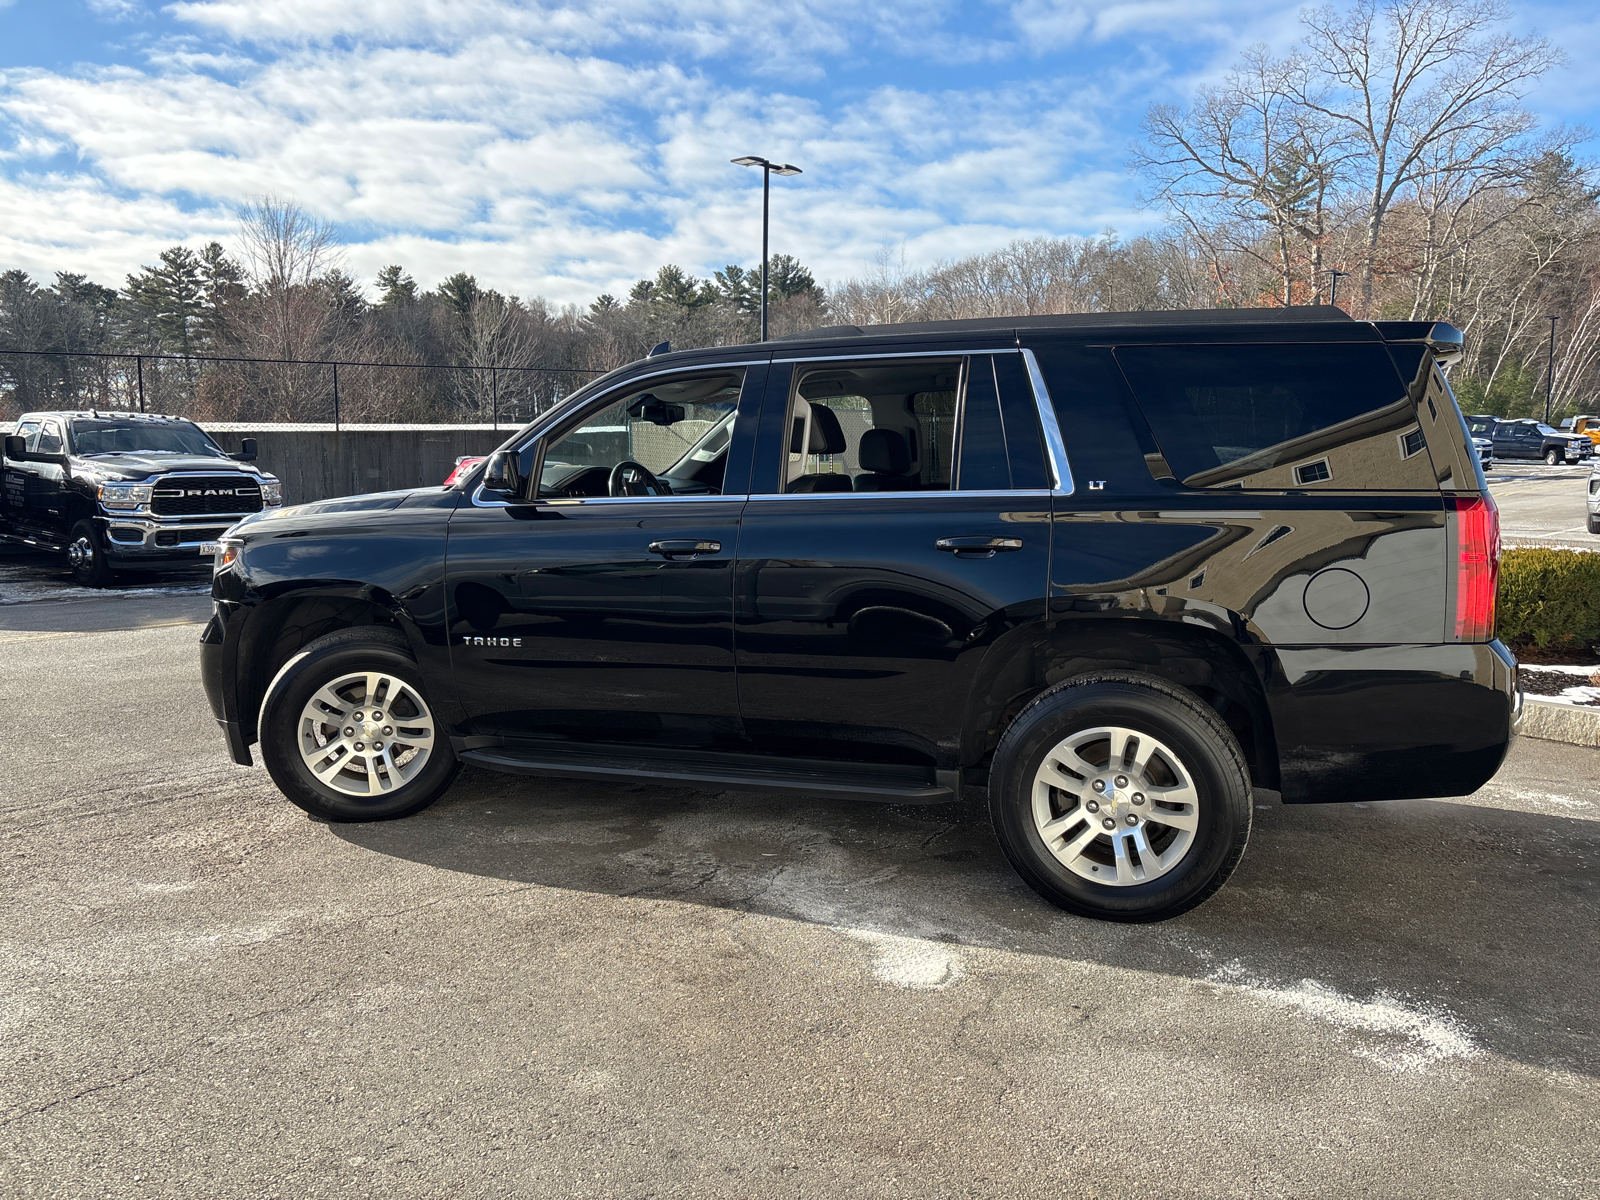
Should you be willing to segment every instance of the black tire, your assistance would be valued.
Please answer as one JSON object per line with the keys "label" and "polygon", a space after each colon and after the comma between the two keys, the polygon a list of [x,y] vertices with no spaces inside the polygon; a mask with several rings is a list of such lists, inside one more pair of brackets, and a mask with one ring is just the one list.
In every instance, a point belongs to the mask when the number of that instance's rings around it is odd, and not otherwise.
{"label": "black tire", "polygon": [[1587,530],[1592,534],[1600,534],[1600,517],[1590,513],[1587,517]]}
{"label": "black tire", "polygon": [[[1247,766],[1236,739],[1217,713],[1190,692],[1152,677],[1129,673],[1108,673],[1067,680],[1032,700],[1006,731],[996,750],[990,782],[990,815],[1003,850],[1023,879],[1047,900],[1078,915],[1123,922],[1147,922],[1173,917],[1205,901],[1225,883],[1242,857],[1252,824],[1251,789]],[[1035,818],[1035,780],[1047,757],[1068,739],[1103,726],[1123,729],[1152,739],[1175,754],[1197,797],[1187,850],[1177,841],[1182,835],[1156,820],[1143,827],[1147,846],[1162,856],[1177,854],[1166,866],[1152,859],[1153,878],[1119,885],[1095,883],[1051,852]],[[1096,865],[1111,856],[1114,835],[1092,832],[1086,816],[1078,816],[1077,836],[1094,838],[1074,861],[1114,878],[1120,867]],[[1111,787],[1112,800],[1093,817],[1096,824],[1115,815],[1130,822],[1157,809],[1155,799],[1139,810],[1127,806],[1147,803],[1142,793]],[[1083,812],[1092,801],[1087,773],[1077,796],[1047,786],[1048,805],[1061,822]],[[1148,778],[1176,777],[1158,750]],[[1128,846],[1134,834],[1117,826],[1128,861],[1140,855]],[[1132,870],[1146,870],[1141,857]]]}
{"label": "black tire", "polygon": [[[428,806],[449,788],[460,768],[444,727],[426,696],[424,680],[401,632],[369,625],[337,631],[308,644],[283,666],[267,691],[260,720],[260,745],[265,766],[284,796],[308,813],[332,822],[355,822],[394,819],[411,815]],[[404,746],[397,762],[386,769],[372,762],[371,750],[385,744],[340,738],[339,722],[316,722],[317,732],[308,730],[307,707],[321,689],[360,672],[378,672],[405,685],[398,691],[389,691],[377,703],[397,700],[389,735],[381,724],[371,724],[371,735]],[[303,737],[314,747],[331,724],[333,728],[324,762],[330,766],[362,760],[361,772],[345,766],[329,776],[337,784],[352,788],[364,777],[372,791],[360,796],[318,779],[301,750]],[[419,768],[408,778],[395,779],[420,752],[419,744],[405,744],[406,732],[431,728],[431,740]],[[360,708],[347,708],[342,719],[350,720]],[[365,757],[351,752],[351,745],[367,752]],[[346,728],[361,736],[354,720]]]}
{"label": "black tire", "polygon": [[1566,460],[1564,454],[1559,450],[1552,448],[1545,453],[1544,460],[1547,465],[1555,466],[1564,464]]}
{"label": "black tire", "polygon": [[104,589],[113,582],[114,574],[108,560],[103,538],[91,520],[81,519],[72,526],[68,543],[68,562],[75,582],[82,586]]}

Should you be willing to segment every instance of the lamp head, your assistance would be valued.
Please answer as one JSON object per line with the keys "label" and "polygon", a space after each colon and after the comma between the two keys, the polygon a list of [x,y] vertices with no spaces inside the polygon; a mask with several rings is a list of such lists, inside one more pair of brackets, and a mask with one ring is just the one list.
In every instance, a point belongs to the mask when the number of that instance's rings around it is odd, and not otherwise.
{"label": "lamp head", "polygon": [[765,166],[770,165],[765,159],[755,156],[743,156],[731,160],[732,164],[744,166]]}
{"label": "lamp head", "polygon": [[802,173],[801,169],[790,164],[784,164],[784,165],[773,168],[774,173],[783,176],[794,176]]}

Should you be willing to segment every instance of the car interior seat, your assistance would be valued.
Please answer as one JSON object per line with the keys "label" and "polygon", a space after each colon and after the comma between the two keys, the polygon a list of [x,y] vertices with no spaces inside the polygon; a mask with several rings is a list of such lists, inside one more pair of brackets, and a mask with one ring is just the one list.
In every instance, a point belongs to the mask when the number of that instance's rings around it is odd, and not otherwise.
{"label": "car interior seat", "polygon": [[811,402],[802,402],[807,407],[795,416],[791,453],[798,453],[794,448],[797,443],[806,447],[797,462],[790,465],[791,471],[798,469],[801,473],[791,478],[787,486],[788,493],[852,491],[850,475],[839,472],[824,472],[804,473],[807,456],[844,454],[848,446],[838,416],[827,406]]}
{"label": "car interior seat", "polygon": [[856,476],[853,489],[859,492],[912,490],[916,484],[906,476],[910,466],[910,452],[905,438],[899,430],[888,428],[875,428],[865,432],[861,439],[859,450],[860,465],[869,473]]}

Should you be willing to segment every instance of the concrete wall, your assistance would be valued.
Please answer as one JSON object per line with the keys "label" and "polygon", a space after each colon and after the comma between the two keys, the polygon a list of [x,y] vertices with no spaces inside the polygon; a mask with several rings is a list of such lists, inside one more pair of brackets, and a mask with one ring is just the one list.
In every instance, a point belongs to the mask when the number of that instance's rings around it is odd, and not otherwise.
{"label": "concrete wall", "polygon": [[258,441],[257,465],[282,480],[286,505],[339,496],[441,484],[453,469],[457,456],[488,454],[506,440],[511,431],[483,426],[344,426],[336,433],[331,426],[285,426],[230,424],[206,424],[206,431],[228,451],[238,451],[242,438],[253,437]]}

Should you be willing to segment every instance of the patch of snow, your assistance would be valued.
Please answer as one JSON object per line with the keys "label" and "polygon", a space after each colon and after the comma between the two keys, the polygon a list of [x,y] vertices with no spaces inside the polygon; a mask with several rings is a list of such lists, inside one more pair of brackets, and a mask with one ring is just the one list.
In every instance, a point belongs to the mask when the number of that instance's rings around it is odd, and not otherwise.
{"label": "patch of snow", "polygon": [[910,990],[945,990],[957,984],[965,974],[964,960],[951,944],[902,935],[886,934],[870,930],[835,926],[837,931],[854,940],[867,945],[874,951],[873,973],[880,982]]}
{"label": "patch of snow", "polygon": [[1276,1007],[1296,1010],[1349,1034],[1369,1035],[1371,1039],[1352,1046],[1353,1052],[1393,1071],[1418,1071],[1446,1060],[1478,1058],[1483,1052],[1468,1029],[1445,1011],[1411,1004],[1393,993],[1378,991],[1368,1000],[1356,999],[1308,977],[1294,986],[1279,986],[1248,976],[1237,962],[1210,975],[1207,981],[1239,990],[1256,1001]]}

